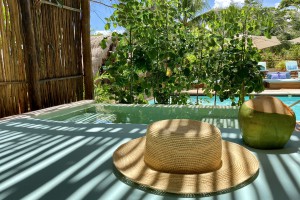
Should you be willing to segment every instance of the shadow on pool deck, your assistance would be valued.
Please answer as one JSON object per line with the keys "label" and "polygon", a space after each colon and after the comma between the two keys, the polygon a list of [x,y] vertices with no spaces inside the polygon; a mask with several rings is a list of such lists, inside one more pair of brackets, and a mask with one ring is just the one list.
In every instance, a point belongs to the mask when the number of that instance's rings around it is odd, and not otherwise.
{"label": "shadow on pool deck", "polygon": [[[118,146],[134,138],[143,136],[146,131],[146,125],[132,124],[82,124],[55,122],[46,121],[29,118],[30,119],[16,119],[0,122],[0,199],[72,199],[155,199],[179,199],[179,196],[166,194],[160,195],[145,192],[122,182],[113,174],[112,154]],[[294,132],[290,140],[284,149],[269,151],[253,149],[246,147],[256,155],[260,162],[260,171],[258,177],[250,184],[236,191],[215,196],[200,198],[204,199],[249,199],[253,200],[264,199],[287,199],[296,200],[300,195],[300,181],[299,177],[300,165],[300,134]],[[221,129],[223,139],[243,145],[240,136],[239,129]],[[190,197],[195,199],[195,195]]]}

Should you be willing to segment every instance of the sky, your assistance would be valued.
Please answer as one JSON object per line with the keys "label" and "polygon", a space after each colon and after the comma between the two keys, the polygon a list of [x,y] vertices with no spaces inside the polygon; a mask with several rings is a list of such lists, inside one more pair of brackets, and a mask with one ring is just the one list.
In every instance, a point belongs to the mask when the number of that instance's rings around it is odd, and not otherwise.
{"label": "sky", "polygon": [[[100,4],[94,3],[91,0],[91,15],[90,24],[92,32],[95,33],[99,32],[105,33],[104,28],[106,22],[105,18],[107,18],[113,13],[113,9]],[[209,6],[209,8],[223,8],[229,6],[231,2],[239,4],[243,4],[244,0],[208,0]],[[261,0],[264,7],[274,7],[278,6],[281,0]],[[102,2],[107,5],[111,5],[118,2],[117,0],[96,0]],[[117,27],[117,31],[118,30],[122,29],[119,27]],[[109,30],[112,31],[116,31],[113,29]]]}

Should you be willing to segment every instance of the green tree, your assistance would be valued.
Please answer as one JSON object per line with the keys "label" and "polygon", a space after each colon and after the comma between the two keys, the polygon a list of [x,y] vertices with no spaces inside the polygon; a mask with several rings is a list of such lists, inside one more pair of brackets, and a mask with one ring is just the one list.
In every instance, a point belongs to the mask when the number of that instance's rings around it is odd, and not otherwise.
{"label": "green tree", "polygon": [[192,66],[186,57],[187,52],[191,49],[191,43],[193,36],[189,28],[177,20],[181,14],[178,10],[179,1],[175,0],[171,1],[129,0],[122,0],[119,4],[114,6],[117,8],[113,15],[109,18],[106,27],[109,28],[111,24],[125,27],[127,31],[124,35],[118,35],[119,42],[116,50],[110,58],[110,65],[108,65],[108,72],[112,77],[112,90],[118,102],[125,103],[130,103],[139,102],[145,96],[152,94],[159,103],[169,103],[171,98],[173,103],[186,103],[186,95],[179,92],[190,87]]}
{"label": "green tree", "polygon": [[293,6],[299,8],[300,6],[300,0],[282,0],[280,3],[279,8],[285,8],[291,6]]}
{"label": "green tree", "polygon": [[113,33],[113,39],[118,43],[116,51],[110,56],[107,70],[111,83],[111,92],[118,103],[136,103],[145,102],[144,96],[153,95],[158,103],[168,103],[187,104],[187,96],[180,91],[191,88],[192,83],[207,83],[206,94],[210,94],[212,90],[217,92],[221,99],[233,98],[237,94],[240,98],[238,104],[244,102],[245,95],[253,91],[259,92],[263,89],[262,76],[256,63],[260,59],[257,49],[253,48],[252,41],[248,35],[262,30],[265,35],[269,37],[272,23],[258,5],[252,7],[252,1],[242,8],[231,6],[227,9],[209,12],[201,15],[202,23],[195,26],[187,26],[185,22],[189,23],[194,15],[195,11],[181,10],[184,6],[180,0],[157,1],[147,0],[120,0],[118,5],[114,5],[116,11],[107,21],[106,29],[112,26],[122,26],[127,29],[124,35]]}
{"label": "green tree", "polygon": [[286,40],[290,40],[297,37],[300,37],[300,14],[294,9],[287,8],[285,9],[267,8],[269,12],[272,16],[274,22],[274,26],[271,32],[271,34],[277,36],[278,39],[282,41]]}
{"label": "green tree", "polygon": [[210,53],[210,59],[207,70],[214,77],[210,80],[208,80],[208,87],[206,91],[215,90],[220,97],[220,101],[230,98],[235,105],[234,99],[234,95],[239,95],[238,105],[241,105],[245,100],[246,94],[253,92],[259,92],[263,90],[262,77],[256,62],[260,60],[260,55],[257,49],[253,47],[252,39],[248,34],[258,31],[264,30],[264,34],[269,37],[272,24],[272,21],[263,13],[260,5],[258,4],[253,5],[250,1],[246,5],[241,8],[231,6],[228,8],[209,13],[209,19],[206,23],[211,31],[211,35],[210,44],[211,48]]}
{"label": "green tree", "polygon": [[194,21],[197,20],[197,17],[202,14],[200,14],[203,9],[208,6],[207,0],[180,0],[178,5],[178,9],[179,9],[181,13],[179,17],[179,21],[185,25],[185,26],[193,24]]}

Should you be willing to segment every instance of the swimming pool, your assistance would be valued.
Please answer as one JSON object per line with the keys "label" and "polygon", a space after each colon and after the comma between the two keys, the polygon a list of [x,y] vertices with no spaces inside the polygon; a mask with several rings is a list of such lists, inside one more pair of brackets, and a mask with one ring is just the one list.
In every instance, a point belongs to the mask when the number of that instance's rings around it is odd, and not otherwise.
{"label": "swimming pool", "polygon": [[[279,99],[284,103],[289,106],[296,102],[300,100],[300,96],[294,96],[288,95],[290,96],[275,96]],[[198,96],[199,102],[201,105],[206,106],[213,106],[214,104],[214,97],[212,98],[207,97],[209,96]],[[296,115],[296,120],[299,121],[300,121],[300,103],[293,106],[292,107],[292,108]],[[221,106],[229,106],[231,105],[231,101],[228,99],[222,102],[217,97],[216,105]],[[196,102],[197,97],[195,96],[191,96],[189,102],[191,104],[195,104]],[[148,102],[151,104],[154,104],[154,100],[152,100]],[[246,100],[250,99],[247,96]],[[236,103],[238,99],[236,97]]]}
{"label": "swimming pool", "polygon": [[181,118],[198,120],[207,122],[215,125],[220,128],[239,128],[237,119],[238,113],[238,107],[224,106],[219,106],[215,107],[209,106],[185,105],[145,105],[105,104],[88,104],[83,106],[79,106],[72,108],[64,109],[46,114],[39,115],[37,118],[46,120],[71,122],[78,123],[91,123],[95,124],[102,123],[120,123],[143,124],[148,124],[158,120],[169,119],[177,119]]}
{"label": "swimming pool", "polygon": [[[166,119],[177,119],[181,118],[198,120],[210,123],[220,128],[233,128],[238,129],[239,127],[237,117],[238,119],[238,111],[239,107],[228,106],[231,104],[230,100],[222,102],[218,100],[216,108],[213,105],[213,100],[206,96],[202,96],[198,99],[201,99],[202,105],[148,105],[134,104],[136,105],[128,104],[88,104],[60,110],[59,111],[51,112],[37,116],[37,118],[47,120],[80,123],[90,123],[94,124],[105,123],[120,123],[143,124],[149,124],[155,121]],[[300,99],[300,97],[290,96],[279,96],[277,97],[289,106]],[[296,115],[296,120],[300,121],[300,103],[292,107]],[[193,96],[191,98],[191,102],[195,102],[197,97]]]}

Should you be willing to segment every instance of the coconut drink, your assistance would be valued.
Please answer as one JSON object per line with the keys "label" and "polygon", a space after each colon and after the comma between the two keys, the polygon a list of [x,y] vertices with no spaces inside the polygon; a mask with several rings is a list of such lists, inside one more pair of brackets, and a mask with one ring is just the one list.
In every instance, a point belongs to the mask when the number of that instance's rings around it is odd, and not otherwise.
{"label": "coconut drink", "polygon": [[291,135],[295,128],[296,122],[296,118],[295,114],[292,109],[283,103],[282,101],[275,97],[267,96],[260,96],[243,103],[239,110],[238,118],[243,140],[245,144],[249,146],[254,148],[265,149],[274,149],[283,148],[290,138]]}

